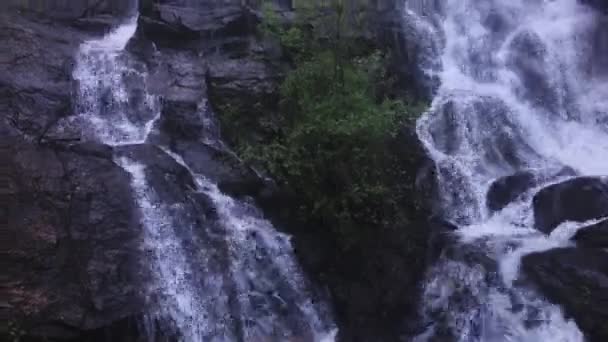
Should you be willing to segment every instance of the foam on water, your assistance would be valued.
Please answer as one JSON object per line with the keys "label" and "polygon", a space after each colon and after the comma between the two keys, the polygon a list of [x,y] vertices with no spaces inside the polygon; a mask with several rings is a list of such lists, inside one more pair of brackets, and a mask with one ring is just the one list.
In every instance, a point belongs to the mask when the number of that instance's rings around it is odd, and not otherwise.
{"label": "foam on water", "polygon": [[145,88],[147,75],[145,68],[129,59],[128,54],[124,51],[128,43],[135,33],[137,28],[137,16],[118,27],[100,39],[87,41],[81,45],[76,59],[76,66],[73,72],[73,77],[78,83],[78,98],[77,109],[80,114],[72,118],[70,124],[80,126],[85,135],[110,145],[120,145],[144,143],[152,128],[154,123],[160,116],[158,98],[149,94]]}
{"label": "foam on water", "polygon": [[[241,316],[241,321],[255,320],[255,324],[244,327],[243,337],[246,341],[260,339],[268,339],[273,333],[278,333],[277,341],[293,339],[300,339],[321,342],[333,342],[337,333],[327,307],[320,301],[312,301],[309,285],[295,259],[289,236],[276,230],[255,207],[248,203],[237,200],[221,192],[217,185],[205,177],[192,171],[180,155],[164,149],[167,154],[190,171],[194,177],[199,190],[211,199],[217,211],[220,223],[227,233],[226,239],[229,243],[230,271],[238,290]],[[277,301],[292,309],[285,307],[281,313],[271,310],[259,310],[260,302]],[[294,326],[293,318],[297,322],[296,326],[300,326],[295,330],[291,330]],[[298,335],[304,332],[309,331],[309,336]],[[291,310],[295,310],[295,317],[291,317]]]}

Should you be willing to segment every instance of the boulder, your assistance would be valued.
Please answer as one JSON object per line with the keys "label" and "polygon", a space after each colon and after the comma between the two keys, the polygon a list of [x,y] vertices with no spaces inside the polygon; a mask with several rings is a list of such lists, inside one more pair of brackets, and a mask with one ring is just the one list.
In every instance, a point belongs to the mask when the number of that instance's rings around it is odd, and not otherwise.
{"label": "boulder", "polygon": [[6,222],[7,235],[4,273],[1,286],[9,293],[0,309],[0,316],[20,321],[30,334],[45,337],[75,337],[87,331],[100,328],[139,313],[142,307],[141,281],[145,276],[138,252],[141,230],[138,214],[130,189],[130,176],[103,153],[103,146],[50,147],[30,144],[19,138],[3,138],[0,145],[0,162],[3,179],[7,183],[0,193],[2,222]]}
{"label": "boulder", "polygon": [[533,205],[535,224],[536,228],[543,232],[548,234],[559,225],[566,221],[570,221],[583,222],[588,220],[597,219],[608,216],[608,185],[602,178],[594,177],[579,177],[545,187],[534,196]]}
{"label": "boulder", "polygon": [[567,315],[573,318],[591,342],[608,341],[608,328],[605,324],[608,320],[608,253],[598,249],[561,248],[540,253],[536,253],[525,256],[522,261],[523,270],[540,288],[545,295],[553,302],[562,306]]}
{"label": "boulder", "polygon": [[[246,113],[251,119],[252,129],[243,128],[239,133],[227,134],[229,140],[237,134],[247,138],[251,135],[257,135],[264,131],[258,117],[270,109],[276,109],[278,100],[278,85],[283,76],[285,62],[280,54],[272,52],[269,44],[259,37],[257,29],[261,13],[254,5],[246,4],[239,0],[224,1],[220,4],[215,1],[181,2],[158,0],[141,3],[140,24],[137,37],[154,42],[158,49],[152,59],[161,63],[159,74],[165,74],[156,83],[166,85],[163,94],[167,101],[163,109],[168,114],[163,121],[169,129],[175,129],[191,139],[196,135],[200,118],[194,109],[208,105],[222,115],[228,112]],[[227,132],[233,127],[224,127]]]}
{"label": "boulder", "polygon": [[560,169],[546,170],[537,171],[527,170],[519,171],[511,175],[505,176],[498,179],[493,182],[490,187],[487,194],[487,206],[490,211],[498,211],[502,209],[519,198],[534,187],[542,183],[559,177],[572,176],[576,175],[575,171],[569,167],[564,167]]}
{"label": "boulder", "polygon": [[604,220],[596,224],[579,229],[575,235],[574,235],[573,239],[577,244],[579,246],[590,248],[608,248],[608,220]]}
{"label": "boulder", "polygon": [[536,178],[535,174],[529,171],[521,171],[511,175],[502,177],[493,182],[488,191],[487,196],[487,206],[490,211],[499,211],[517,199],[536,184]]}

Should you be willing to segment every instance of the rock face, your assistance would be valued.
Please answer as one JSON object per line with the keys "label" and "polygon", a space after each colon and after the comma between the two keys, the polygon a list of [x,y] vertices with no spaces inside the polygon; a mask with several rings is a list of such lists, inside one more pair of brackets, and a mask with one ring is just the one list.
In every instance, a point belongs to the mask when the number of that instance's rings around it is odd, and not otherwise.
{"label": "rock face", "polygon": [[[394,341],[406,332],[406,321],[413,318],[417,303],[419,282],[425,270],[428,235],[425,206],[412,200],[404,204],[412,222],[395,224],[391,227],[363,232],[365,243],[349,250],[341,250],[335,236],[323,225],[302,225],[294,219],[297,215],[297,196],[286,189],[276,191],[218,144],[217,123],[212,120],[214,110],[221,112],[224,119],[230,120],[230,111],[251,119],[244,128],[222,125],[224,136],[229,143],[239,139],[257,139],[272,132],[274,128],[259,120],[260,114],[277,111],[278,86],[288,65],[274,45],[260,39],[255,30],[260,15],[256,8],[241,5],[239,1],[228,1],[219,6],[208,0],[189,4],[166,1],[156,1],[143,6],[138,39],[153,41],[157,49],[154,56],[159,74],[168,86],[160,91],[164,100],[159,139],[181,154],[194,171],[212,176],[222,190],[232,194],[253,196],[269,216],[293,235],[294,247],[302,265],[319,285],[327,288],[332,296],[342,339],[346,341]],[[404,42],[406,32],[394,10],[396,2],[382,1],[378,3],[375,27],[366,32],[367,39],[382,36],[382,46],[391,46],[400,67],[409,48]],[[417,187],[416,171],[427,159],[415,135],[410,132],[394,143],[394,149],[405,148],[404,168],[412,171],[403,177],[404,186]],[[403,84],[412,83],[411,69],[404,68]],[[133,52],[143,51],[142,45],[133,44]]]}
{"label": "rock face", "polygon": [[[579,248],[559,248],[544,252],[527,255],[522,260],[523,270],[540,288],[549,299],[563,307],[566,314],[572,317],[592,342],[608,340],[608,330],[605,323],[608,317],[608,256],[605,250],[608,246],[608,223],[604,221],[579,229],[573,238]],[[587,177],[574,179],[545,188],[539,192],[534,200],[534,207],[538,228],[548,233],[563,221],[584,221],[606,216],[606,186],[602,179]]]}
{"label": "rock face", "polygon": [[586,227],[579,229],[573,238],[574,241],[576,241],[577,245],[588,248],[608,248],[608,221],[604,220],[596,224]]}
{"label": "rock face", "polygon": [[[374,15],[368,38],[373,37],[380,48],[387,47],[390,58],[389,68],[397,82],[395,90],[399,96],[404,95],[418,99],[430,99],[435,88],[439,86],[438,79],[430,77],[423,69],[433,67],[431,59],[424,58],[431,50],[438,57],[440,52],[429,40],[415,35],[416,28],[410,27],[410,23],[403,20],[404,2],[391,0],[379,0],[373,2]],[[428,1],[425,5],[437,9],[439,5]]]}
{"label": "rock face", "polygon": [[494,211],[500,210],[510,203],[514,201],[528,190],[533,187],[536,182],[536,177],[533,172],[523,171],[512,175],[503,177],[497,180],[491,185],[487,195],[487,205],[489,210]]}
{"label": "rock face", "polygon": [[[208,105],[217,110],[248,111],[254,128],[248,132],[240,132],[241,136],[255,135],[254,131],[261,132],[260,125],[255,119],[263,111],[276,107],[278,85],[287,64],[280,59],[280,53],[270,58],[268,54],[272,47],[258,36],[256,26],[260,20],[258,9],[239,0],[218,1],[201,1],[189,3],[179,3],[163,0],[147,2],[142,5],[140,21],[140,36],[155,43],[161,56],[157,57],[167,65],[168,84],[172,85],[167,91],[170,100],[174,102],[171,108],[201,108]],[[178,94],[192,94],[188,98]],[[208,93],[208,103],[200,103],[203,99],[207,100]],[[228,139],[237,134],[227,134]],[[188,55],[186,51],[197,51]],[[182,102],[178,107],[175,101]],[[195,95],[198,89],[201,93]]]}
{"label": "rock face", "polygon": [[[256,111],[264,110],[277,101],[276,93],[281,75],[280,60],[273,61],[262,58],[266,56],[264,44],[256,37],[256,25],[259,20],[255,8],[243,5],[241,1],[227,1],[219,4],[215,1],[203,1],[188,3],[179,3],[161,0],[142,3],[137,42],[128,48],[137,55],[143,56],[153,68],[154,77],[150,86],[164,99],[159,127],[159,134],[154,142],[163,144],[182,155],[195,172],[207,175],[224,192],[238,196],[249,195],[256,196],[268,188],[254,170],[242,163],[221,141],[219,125],[213,110],[230,108],[248,111],[255,121]],[[146,47],[153,42],[156,49]],[[246,136],[250,132],[240,132]]]}
{"label": "rock face", "polygon": [[[141,281],[143,276],[138,250],[141,229],[137,210],[132,199],[129,175],[112,161],[112,148],[94,143],[81,143],[67,132],[57,134],[57,121],[73,114],[72,92],[73,88],[72,72],[77,48],[82,41],[102,34],[119,17],[108,17],[103,15],[119,13],[104,7],[107,1],[97,1],[98,9],[86,12],[92,1],[73,1],[68,5],[61,1],[10,1],[1,3],[0,24],[0,115],[0,177],[1,223],[8,233],[3,240],[6,264],[0,286],[7,294],[0,309],[0,321],[14,320],[18,327],[33,336],[79,338],[90,332],[90,340],[116,322],[130,319],[142,311]],[[2,325],[0,335],[6,333]]]}
{"label": "rock face", "polygon": [[546,252],[531,254],[522,259],[523,269],[540,287],[551,300],[561,305],[567,314],[574,318],[576,322],[587,335],[589,341],[599,342],[608,340],[608,329],[606,325],[608,318],[608,253],[599,249],[560,248]]}
{"label": "rock face", "polygon": [[534,187],[543,182],[560,177],[577,175],[575,171],[568,167],[564,167],[556,170],[533,171],[529,170],[520,171],[508,176],[502,177],[493,182],[488,191],[487,196],[487,206],[490,211],[497,211],[502,209],[519,198]]}
{"label": "rock face", "polygon": [[141,309],[142,299],[139,292],[142,267],[138,264],[139,222],[131,195],[129,176],[97,146],[49,147],[32,145],[18,138],[3,139],[0,151],[3,179],[7,182],[1,193],[3,222],[8,222],[7,263],[5,270],[6,282],[1,286],[9,292],[6,305],[0,311],[2,317],[24,320],[30,333],[36,335],[67,337],[78,335],[83,331],[99,328],[135,313]]}
{"label": "rock face", "polygon": [[535,223],[537,229],[548,234],[560,224],[566,221],[574,221],[583,222],[588,220],[601,218],[608,215],[608,185],[603,179],[594,177],[580,177],[560,183],[549,186],[543,189],[536,194],[533,200],[533,204]]}
{"label": "rock face", "polygon": [[[0,42],[5,48],[0,51],[0,135],[14,137],[0,157],[0,166],[8,165],[11,187],[0,196],[8,209],[10,240],[8,289],[12,290],[7,307],[2,306],[2,316],[23,317],[35,334],[89,340],[101,332],[116,336],[117,331],[132,331],[133,320],[143,305],[138,281],[147,277],[137,265],[140,227],[127,173],[112,161],[112,157],[126,157],[146,164],[146,179],[170,208],[172,203],[189,203],[174,214],[183,218],[183,226],[200,226],[199,217],[211,218],[215,213],[207,198],[192,193],[193,181],[184,168],[150,145],[127,146],[115,149],[94,143],[69,143],[78,138],[55,128],[57,121],[74,114],[72,74],[75,52],[81,42],[106,31],[108,26],[131,11],[130,2],[94,1],[73,1],[70,6],[41,11],[16,5],[22,1],[10,0],[10,12],[0,14]],[[194,171],[209,176],[223,191],[237,196],[254,196],[282,226],[294,234],[294,244],[304,268],[331,294],[344,341],[394,341],[404,334],[405,322],[413,316],[417,303],[419,282],[425,270],[428,234],[425,205],[412,200],[404,204],[411,221],[366,233],[365,243],[347,252],[336,248],[336,238],[322,227],[301,227],[288,218],[296,212],[294,193],[284,196],[228,150],[221,140],[219,125],[214,118],[214,110],[232,108],[247,110],[256,125],[252,131],[227,134],[230,141],[238,134],[254,136],[265,133],[255,116],[262,111],[276,109],[278,85],[288,65],[274,45],[259,39],[255,28],[260,12],[238,0],[218,1],[140,1],[141,14],[137,33],[127,50],[149,69],[146,88],[162,98],[161,114],[149,143],[163,145],[181,154]],[[410,172],[403,179],[404,186],[416,188],[416,170],[428,160],[415,136],[411,131],[390,148],[408,148],[408,157],[401,161]],[[378,13],[391,14],[392,18],[378,16],[378,23],[391,21],[392,26],[382,33],[389,45],[402,44],[404,28],[398,24],[392,0],[378,8]],[[185,248],[194,255],[201,247],[188,239]],[[407,84],[413,75],[404,73],[402,83]],[[407,53],[408,46],[402,45],[396,55]],[[285,1],[276,2],[288,12]],[[217,243],[202,235],[201,240]]]}
{"label": "rock face", "polygon": [[22,134],[37,140],[43,138],[45,134],[60,118],[71,114],[70,92],[72,88],[70,73],[74,63],[73,56],[79,44],[86,36],[80,32],[60,26],[54,27],[36,20],[16,15],[11,12],[2,12],[0,16],[0,44],[5,47],[0,52],[0,113],[4,125],[14,134]]}
{"label": "rock face", "polygon": [[0,8],[4,9],[16,9],[20,11],[40,15],[44,15],[44,17],[62,21],[69,24],[79,24],[79,20],[96,19],[101,19],[101,17],[123,17],[133,13],[135,9],[135,1],[125,0],[127,1],[117,0],[79,0],[67,2],[60,0],[30,0],[26,1],[16,0],[4,0]]}

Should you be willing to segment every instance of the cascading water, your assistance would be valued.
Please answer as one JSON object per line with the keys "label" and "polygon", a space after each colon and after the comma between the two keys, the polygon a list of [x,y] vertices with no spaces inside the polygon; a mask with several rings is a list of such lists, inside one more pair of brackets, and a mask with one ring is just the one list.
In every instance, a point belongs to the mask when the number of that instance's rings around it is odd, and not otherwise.
{"label": "cascading water", "polygon": [[[276,231],[252,205],[234,199],[220,192],[217,186],[203,176],[190,172],[198,187],[194,192],[208,197],[217,215],[216,223],[192,218],[198,212],[189,210],[191,203],[168,202],[148,179],[148,165],[118,153],[115,161],[131,174],[134,197],[140,208],[144,233],[142,250],[148,261],[152,279],[146,289],[150,304],[150,321],[162,322],[160,326],[171,330],[168,335],[177,335],[181,341],[332,341],[335,331],[329,312],[322,303],[313,301],[309,285],[295,261],[289,237]],[[160,98],[149,94],[145,87],[147,77],[146,64],[135,61],[125,49],[137,28],[137,18],[133,18],[100,39],[86,42],[81,45],[73,78],[79,82],[77,109],[79,114],[62,125],[65,130],[77,130],[85,137],[121,149],[152,145],[148,138],[160,114]],[[161,146],[159,152],[172,161],[190,170],[180,156]],[[157,334],[151,331],[150,340]]]}
{"label": "cascading water", "polygon": [[[566,342],[581,341],[585,339],[574,321],[565,319],[560,308],[547,302],[541,295],[518,280],[520,257],[530,253],[568,245],[570,236],[584,224],[564,223],[549,236],[535,230],[531,204],[533,195],[549,183],[559,181],[558,170],[567,166],[580,175],[608,175],[608,134],[606,124],[608,109],[608,79],[592,41],[598,20],[597,13],[574,0],[463,0],[425,1],[407,1],[405,17],[416,31],[421,61],[429,80],[437,80],[432,106],[418,122],[418,135],[436,164],[438,187],[441,198],[441,210],[447,219],[458,226],[453,252],[444,254],[429,272],[424,294],[422,313],[429,322],[426,331],[415,338],[419,341],[547,341]],[[500,211],[493,213],[487,209],[486,195],[491,184],[497,179],[524,170],[533,171],[546,181]]]}

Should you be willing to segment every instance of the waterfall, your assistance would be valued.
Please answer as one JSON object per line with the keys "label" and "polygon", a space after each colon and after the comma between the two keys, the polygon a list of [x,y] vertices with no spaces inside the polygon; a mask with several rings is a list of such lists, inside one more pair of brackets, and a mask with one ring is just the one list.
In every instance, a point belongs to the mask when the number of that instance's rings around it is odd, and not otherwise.
{"label": "waterfall", "polygon": [[[277,231],[255,206],[222,193],[215,184],[200,174],[194,174],[180,156],[165,146],[154,147],[166,160],[189,172],[195,188],[187,199],[170,201],[156,188],[148,173],[150,166],[143,161],[132,159],[128,153],[115,152],[115,161],[131,175],[133,196],[140,209],[141,223],[144,228],[142,254],[147,262],[151,276],[144,290],[148,299],[148,321],[167,330],[160,333],[175,337],[184,342],[209,341],[332,341],[336,333],[328,308],[313,292],[297,263],[288,236]],[[146,88],[148,74],[146,64],[138,61],[124,49],[137,30],[137,17],[127,21],[100,39],[84,42],[80,47],[73,76],[78,83],[76,107],[78,114],[61,125],[64,130],[76,130],[86,139],[114,146],[117,151],[153,146],[150,137],[161,114],[160,96],[152,95]],[[203,219],[199,211],[191,210],[199,195],[210,200],[216,214]],[[151,332],[147,340],[153,340],[156,333]]]}
{"label": "waterfall", "polygon": [[[599,24],[598,14],[575,0],[433,0],[408,1],[404,16],[416,32],[422,66],[429,80],[437,80],[430,109],[418,120],[418,136],[435,162],[442,215],[458,227],[451,252],[444,253],[428,273],[421,312],[428,321],[428,329],[415,340],[422,341],[583,341],[584,337],[575,323],[565,318],[560,307],[549,303],[539,292],[518,280],[520,259],[526,254],[569,245],[569,239],[582,224],[564,223],[549,236],[535,230],[531,204],[533,195],[549,183],[563,180],[566,176],[554,176],[565,167],[579,175],[608,175],[608,137],[607,133],[608,93],[607,74],[592,40]],[[515,202],[496,212],[488,210],[486,195],[490,186],[496,179],[529,170],[545,180]]]}

